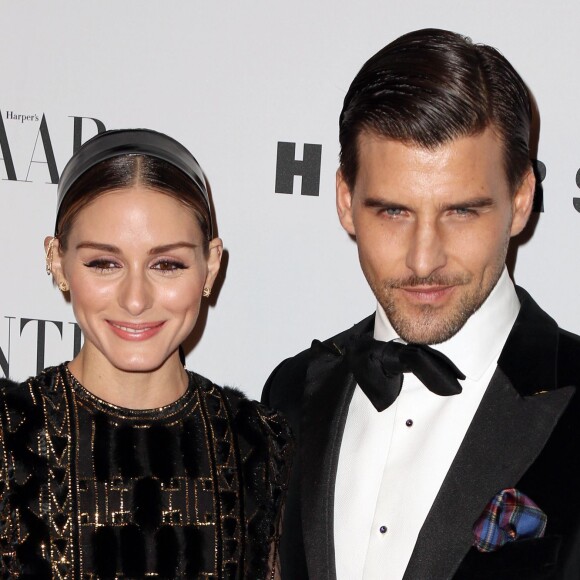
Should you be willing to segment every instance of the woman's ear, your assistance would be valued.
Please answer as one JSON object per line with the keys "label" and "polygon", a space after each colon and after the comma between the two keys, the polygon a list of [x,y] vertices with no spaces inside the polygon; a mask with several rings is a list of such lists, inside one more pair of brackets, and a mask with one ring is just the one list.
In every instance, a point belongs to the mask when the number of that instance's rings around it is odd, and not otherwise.
{"label": "woman's ear", "polygon": [[62,259],[62,253],[59,239],[57,237],[47,236],[44,241],[46,265],[46,271],[48,275],[52,275],[54,281],[62,292],[69,291],[69,285],[64,271]]}
{"label": "woman's ear", "polygon": [[216,237],[209,242],[209,246],[207,262],[208,268],[205,283],[204,293],[206,288],[210,293],[220,268],[221,260],[223,253],[223,243],[220,238]]}

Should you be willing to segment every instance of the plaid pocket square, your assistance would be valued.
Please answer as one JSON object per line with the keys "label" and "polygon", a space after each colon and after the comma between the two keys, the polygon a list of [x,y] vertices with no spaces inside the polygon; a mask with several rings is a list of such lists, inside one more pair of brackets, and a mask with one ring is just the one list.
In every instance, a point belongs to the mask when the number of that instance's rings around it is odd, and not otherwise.
{"label": "plaid pocket square", "polygon": [[514,488],[510,488],[501,491],[488,503],[482,514],[473,527],[474,537],[473,545],[481,552],[491,552],[497,550],[505,544],[519,539],[532,538],[539,538],[543,536],[546,528],[547,518],[546,514],[528,497]]}

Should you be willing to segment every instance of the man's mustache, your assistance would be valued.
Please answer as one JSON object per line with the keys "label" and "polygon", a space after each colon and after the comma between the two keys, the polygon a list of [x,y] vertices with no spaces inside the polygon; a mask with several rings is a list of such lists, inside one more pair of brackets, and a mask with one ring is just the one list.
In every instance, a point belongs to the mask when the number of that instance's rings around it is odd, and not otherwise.
{"label": "man's mustache", "polygon": [[386,287],[395,289],[398,288],[423,287],[428,286],[441,287],[465,285],[471,280],[471,276],[467,274],[449,275],[433,274],[426,277],[411,276],[397,279],[390,279],[385,282]]}

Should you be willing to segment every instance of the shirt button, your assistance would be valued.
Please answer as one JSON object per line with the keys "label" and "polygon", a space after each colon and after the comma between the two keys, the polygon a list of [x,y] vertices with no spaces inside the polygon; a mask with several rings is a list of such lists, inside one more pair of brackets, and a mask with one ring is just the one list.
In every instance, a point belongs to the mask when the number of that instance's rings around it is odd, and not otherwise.
{"label": "shirt button", "polygon": [[407,427],[411,427],[413,424],[413,420],[411,419],[407,419],[405,424],[406,424]]}
{"label": "shirt button", "polygon": [[381,526],[380,526],[379,530],[381,534],[385,534],[387,531],[387,527],[383,525]]}

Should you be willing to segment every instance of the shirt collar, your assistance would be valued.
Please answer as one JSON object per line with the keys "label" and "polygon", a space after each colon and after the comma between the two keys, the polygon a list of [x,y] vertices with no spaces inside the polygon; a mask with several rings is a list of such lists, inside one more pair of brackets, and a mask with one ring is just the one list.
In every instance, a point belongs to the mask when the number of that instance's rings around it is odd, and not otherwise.
{"label": "shirt collar", "polygon": [[[459,331],[446,342],[431,346],[450,358],[457,367],[471,380],[478,380],[492,363],[496,363],[519,312],[520,304],[513,284],[505,267],[495,287],[480,308],[473,314]],[[375,318],[374,338],[381,341],[401,340],[388,319],[384,309],[378,304]]]}

